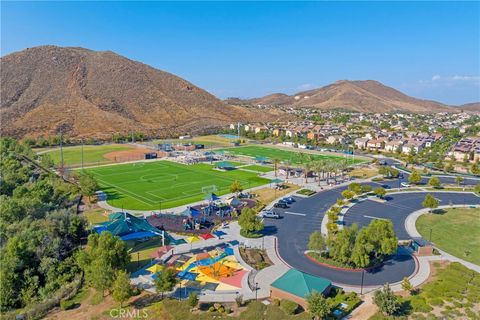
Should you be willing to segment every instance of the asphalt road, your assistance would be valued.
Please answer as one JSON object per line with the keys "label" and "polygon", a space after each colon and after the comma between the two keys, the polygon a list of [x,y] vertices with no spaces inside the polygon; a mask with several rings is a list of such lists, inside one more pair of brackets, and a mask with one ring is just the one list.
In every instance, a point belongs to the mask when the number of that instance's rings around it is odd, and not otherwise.
{"label": "asphalt road", "polygon": [[[416,193],[400,193],[387,196],[388,201],[384,203],[368,200],[358,203],[348,210],[344,218],[344,225],[349,226],[355,223],[361,227],[369,224],[374,219],[387,219],[392,220],[397,237],[401,240],[406,240],[410,238],[405,228],[405,221],[408,215],[413,212],[422,209],[422,202],[427,192],[420,192]],[[480,197],[470,193],[457,193],[435,192],[428,192],[438,199],[440,205],[447,205],[452,204],[456,205],[463,204],[480,204]]]}
{"label": "asphalt road", "polygon": [[[314,231],[321,229],[321,223],[325,212],[330,207],[341,197],[341,193],[347,187],[342,187],[321,192],[309,198],[300,198],[287,209],[274,209],[281,214],[282,219],[277,220],[265,219],[265,233],[277,236],[279,254],[284,261],[292,267],[304,272],[329,279],[336,284],[360,286],[362,282],[362,272],[354,272],[325,267],[317,264],[308,259],[304,253],[307,248],[309,235]],[[360,203],[352,207],[345,217],[344,222],[347,226],[356,223],[361,226],[368,224],[372,218],[380,218],[391,219],[399,239],[409,239],[403,224],[408,214],[421,208],[421,203],[426,193],[412,193],[391,195],[388,201],[384,204],[369,200]],[[364,273],[363,285],[368,286],[380,285],[387,282],[392,283],[400,281],[405,277],[410,276],[415,270],[415,262],[413,257],[406,251],[399,250],[396,255],[387,260],[382,267],[375,270],[370,270]],[[480,204],[480,198],[470,194],[452,194],[431,192],[444,204]],[[379,183],[372,182],[366,183],[375,188],[382,184],[392,188],[397,188],[400,182],[408,180],[408,174],[404,174],[403,179],[395,179],[391,181]],[[442,183],[455,178],[441,178]],[[466,183],[477,183],[477,180],[466,180]]]}

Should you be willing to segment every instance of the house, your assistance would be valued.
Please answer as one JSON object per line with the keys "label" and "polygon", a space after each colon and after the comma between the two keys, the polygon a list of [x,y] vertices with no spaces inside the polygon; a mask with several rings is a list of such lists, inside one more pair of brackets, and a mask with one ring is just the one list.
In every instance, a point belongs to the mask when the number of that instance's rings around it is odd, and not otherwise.
{"label": "house", "polygon": [[302,272],[295,269],[291,269],[284,274],[272,283],[270,289],[270,297],[273,299],[287,299],[295,302],[300,305],[306,310],[308,306],[306,299],[308,295],[312,293],[314,290],[325,295],[326,295],[330,292],[332,285],[329,280]]}
{"label": "house", "polygon": [[394,152],[398,150],[401,150],[402,144],[403,146],[403,141],[401,140],[393,140],[385,143],[385,150],[389,152]]}
{"label": "house", "polygon": [[343,136],[339,135],[333,135],[329,136],[326,140],[327,143],[332,144],[337,143],[335,142],[340,142],[340,143],[344,140]]}
{"label": "house", "polygon": [[425,144],[421,141],[417,140],[409,140],[407,143],[402,146],[402,153],[408,154],[412,152],[412,150],[416,153],[417,153],[423,149],[424,145]]}
{"label": "house", "polygon": [[247,125],[244,126],[244,128],[245,132],[249,132],[252,128],[251,126],[247,124]]}
{"label": "house", "polygon": [[362,149],[366,148],[367,144],[369,140],[368,138],[358,138],[354,140],[354,144],[358,149]]}
{"label": "house", "polygon": [[385,144],[385,139],[372,139],[367,142],[367,148],[370,149],[374,149],[379,150],[384,148]]}

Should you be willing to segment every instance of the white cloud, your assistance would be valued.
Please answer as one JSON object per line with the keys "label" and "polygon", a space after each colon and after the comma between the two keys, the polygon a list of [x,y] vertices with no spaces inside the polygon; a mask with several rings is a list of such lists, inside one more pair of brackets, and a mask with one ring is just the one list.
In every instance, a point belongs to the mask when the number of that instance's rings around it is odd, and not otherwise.
{"label": "white cloud", "polygon": [[456,87],[480,87],[480,76],[466,75],[460,75],[444,76],[436,74],[429,79],[425,80],[426,79],[418,80],[417,85],[424,87],[436,88],[445,87],[449,88]]}

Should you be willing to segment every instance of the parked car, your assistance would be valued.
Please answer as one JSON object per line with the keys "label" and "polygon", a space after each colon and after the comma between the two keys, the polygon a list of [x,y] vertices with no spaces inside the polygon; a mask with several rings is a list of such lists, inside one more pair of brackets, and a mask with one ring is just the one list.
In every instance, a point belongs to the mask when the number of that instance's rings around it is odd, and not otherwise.
{"label": "parked car", "polygon": [[288,201],[284,198],[285,199],[281,199],[277,202],[282,203],[289,204],[289,201]]}
{"label": "parked car", "polygon": [[277,208],[288,208],[288,207],[287,203],[283,202],[278,202],[274,204],[274,207]]}
{"label": "parked car", "polygon": [[265,218],[280,219],[280,215],[277,213],[273,211],[267,210],[268,211],[263,211],[261,214],[262,217]]}
{"label": "parked car", "polygon": [[405,182],[402,182],[401,185],[403,187],[410,187],[411,185]]}
{"label": "parked car", "polygon": [[293,197],[289,196],[290,197],[286,197],[281,200],[287,201],[285,202],[288,204],[290,204],[295,202],[296,201]]}

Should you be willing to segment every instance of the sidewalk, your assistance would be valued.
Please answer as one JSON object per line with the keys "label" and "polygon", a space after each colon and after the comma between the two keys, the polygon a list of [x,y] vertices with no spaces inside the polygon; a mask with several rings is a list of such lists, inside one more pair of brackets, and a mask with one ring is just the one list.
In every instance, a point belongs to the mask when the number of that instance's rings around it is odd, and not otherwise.
{"label": "sidewalk", "polygon": [[[427,208],[428,209],[422,209],[414,212],[409,215],[405,221],[405,228],[409,235],[413,238],[422,238],[422,237],[416,228],[416,221],[421,215],[426,214],[431,210]],[[435,247],[440,253],[441,259],[445,259],[454,262],[458,262],[468,268],[472,270],[480,273],[480,266],[477,265],[454,256],[442,250],[437,247]],[[470,205],[452,205],[454,206],[446,205],[438,206],[438,209],[444,209],[456,207],[459,208],[466,208],[473,207]],[[476,207],[480,207],[480,206],[473,206]]]}
{"label": "sidewalk", "polygon": [[[245,263],[241,257],[237,246],[234,246],[234,254],[236,258],[243,267],[249,271],[244,278],[242,283],[242,287],[233,292],[229,292],[222,291],[218,292],[212,291],[204,291],[199,296],[200,301],[207,302],[233,302],[237,296],[241,294],[245,300],[266,298],[270,296],[270,284],[275,280],[286,272],[289,268],[278,256],[276,250],[276,238],[273,236],[265,236],[264,239],[260,238],[252,239],[246,238],[240,235],[240,228],[237,222],[231,222],[228,226],[218,229],[226,233],[221,239],[213,238],[208,240],[195,242],[191,244],[184,244],[176,246],[173,250],[174,254],[188,253],[193,249],[201,249],[233,241],[237,241],[242,245],[252,248],[264,248],[272,262],[273,265],[261,270],[254,274],[251,267]],[[150,264],[131,275],[131,283],[142,287],[149,291],[154,292],[155,290],[152,284],[153,280],[145,269],[152,265]],[[258,285],[257,295],[248,285],[248,279],[253,275],[251,282]],[[171,251],[162,256],[162,259],[166,259],[172,255]]]}

